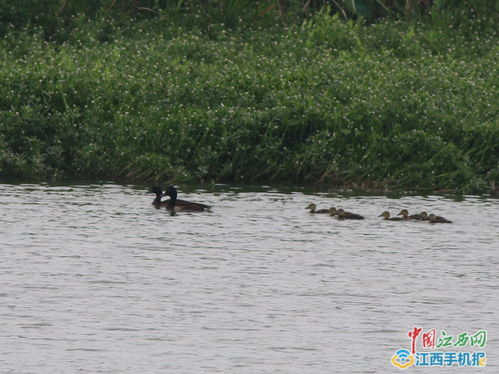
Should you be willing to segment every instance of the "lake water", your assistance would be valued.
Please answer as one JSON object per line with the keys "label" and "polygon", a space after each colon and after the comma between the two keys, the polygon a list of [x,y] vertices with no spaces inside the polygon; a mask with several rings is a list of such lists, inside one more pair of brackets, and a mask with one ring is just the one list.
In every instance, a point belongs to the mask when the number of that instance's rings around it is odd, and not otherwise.
{"label": "lake water", "polygon": [[[0,373],[269,373],[400,373],[389,361],[396,350],[411,348],[407,332],[417,325],[425,331],[434,328],[455,336],[464,332],[488,331],[487,347],[454,348],[487,352],[486,368],[407,368],[408,373],[466,372],[499,373],[499,200],[469,196],[459,201],[444,196],[356,196],[352,194],[320,193],[298,187],[277,188],[215,186],[207,190],[179,188],[179,198],[214,205],[213,212],[170,215],[163,209],[155,209],[145,187],[107,183],[61,185],[37,184],[0,184]],[[403,207],[411,212],[432,211],[453,220],[453,224],[430,224],[426,222],[389,222],[377,217],[384,209],[396,214]],[[303,209],[312,201],[320,207],[342,207],[366,216],[364,221],[341,221],[325,215],[314,215]]]}

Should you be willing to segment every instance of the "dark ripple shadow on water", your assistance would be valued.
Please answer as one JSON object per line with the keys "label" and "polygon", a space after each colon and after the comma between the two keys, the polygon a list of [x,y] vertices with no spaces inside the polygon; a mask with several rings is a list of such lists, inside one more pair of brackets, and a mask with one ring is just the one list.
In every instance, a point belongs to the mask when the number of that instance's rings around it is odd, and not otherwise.
{"label": "dark ripple shadow on water", "polygon": [[[200,373],[380,373],[399,372],[388,363],[395,350],[410,347],[406,332],[414,326],[442,329],[454,334],[486,328],[489,333],[488,366],[480,372],[497,372],[499,288],[498,271],[499,200],[468,197],[459,202],[440,196],[389,198],[382,196],[342,196],[338,194],[312,194],[267,188],[219,188],[215,193],[192,189],[183,198],[214,205],[213,213],[171,215],[150,205],[152,197],[139,187],[103,184],[61,186],[0,184],[1,227],[0,302],[2,333],[3,370],[18,373],[65,373],[69,371],[99,373]],[[431,225],[426,222],[386,222],[377,217],[384,209],[396,213],[401,209],[434,211],[455,221],[453,225]],[[320,207],[337,206],[366,215],[364,222],[339,221],[324,215],[311,215],[303,208],[312,201]]]}

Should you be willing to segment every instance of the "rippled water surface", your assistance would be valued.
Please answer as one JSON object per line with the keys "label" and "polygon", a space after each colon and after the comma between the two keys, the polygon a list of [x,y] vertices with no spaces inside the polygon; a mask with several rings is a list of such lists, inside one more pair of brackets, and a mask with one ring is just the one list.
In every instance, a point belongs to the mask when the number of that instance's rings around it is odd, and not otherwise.
{"label": "rippled water surface", "polygon": [[[164,210],[154,209],[145,188],[112,184],[59,185],[37,184],[0,184],[0,373],[399,373],[389,362],[396,349],[411,347],[407,332],[414,326],[441,329],[452,335],[484,329],[488,330],[487,367],[479,369],[406,369],[411,373],[462,372],[499,373],[499,200],[471,197],[458,201],[440,196],[391,198],[384,196],[348,196],[332,193],[315,193],[297,188],[232,188],[220,185],[208,190],[179,188],[179,197],[214,205],[212,213],[170,215]],[[455,221],[451,224],[432,225],[426,222],[386,222],[377,217],[384,209],[396,214],[402,208],[435,212]],[[303,208],[312,201],[320,207],[338,206],[366,215],[365,221],[339,221],[326,215],[312,215]]]}

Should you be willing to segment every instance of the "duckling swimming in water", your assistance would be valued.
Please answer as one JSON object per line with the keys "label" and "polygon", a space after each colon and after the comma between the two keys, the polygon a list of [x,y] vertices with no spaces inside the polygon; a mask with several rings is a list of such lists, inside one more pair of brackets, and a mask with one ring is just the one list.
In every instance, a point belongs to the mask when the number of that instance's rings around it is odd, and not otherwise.
{"label": "duckling swimming in water", "polygon": [[364,217],[358,214],[353,213],[344,211],[343,209],[340,209],[335,212],[338,219],[350,219],[363,220],[364,218]]}
{"label": "duckling swimming in water", "polygon": [[401,217],[390,217],[390,213],[388,211],[384,211],[383,213],[378,216],[380,217],[384,217],[384,220],[397,221],[401,221],[405,219]]}
{"label": "duckling swimming in water", "polygon": [[305,209],[309,209],[310,211],[310,213],[316,213],[321,214],[328,213],[329,211],[329,209],[322,209],[316,210],[316,205],[314,203],[310,203]]}
{"label": "duckling swimming in water", "polygon": [[424,220],[429,220],[429,216],[428,216],[427,212],[424,211],[419,214],[422,218]]}
{"label": "duckling swimming in water", "polygon": [[[398,215],[398,216],[402,216],[403,219],[424,220],[425,218],[420,214],[409,215],[408,210],[406,209],[402,209]],[[427,214],[424,212],[423,212],[423,213]]]}
{"label": "duckling swimming in water", "polygon": [[429,217],[429,222],[432,223],[452,223],[452,221],[446,219],[446,218],[439,216],[433,215],[435,214],[430,214]]}
{"label": "duckling swimming in water", "polygon": [[336,208],[335,207],[331,207],[328,211],[328,212],[330,216],[334,216],[338,214],[338,212]]}

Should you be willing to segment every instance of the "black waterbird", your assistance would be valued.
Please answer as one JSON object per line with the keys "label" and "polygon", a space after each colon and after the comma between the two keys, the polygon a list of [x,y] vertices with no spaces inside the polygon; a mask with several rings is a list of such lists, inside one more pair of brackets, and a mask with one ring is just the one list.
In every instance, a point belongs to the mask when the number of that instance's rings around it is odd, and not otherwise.
{"label": "black waterbird", "polygon": [[[160,198],[164,196],[169,196],[170,199],[159,203],[164,206],[169,210],[176,212],[182,211],[187,212],[192,212],[205,211],[210,209],[211,207],[207,205],[199,203],[191,202],[183,200],[177,199],[177,189],[171,185],[167,187],[166,191],[160,194]],[[157,189],[154,191],[159,191],[162,189],[159,187],[154,187]],[[154,200],[156,201],[158,197]]]}

